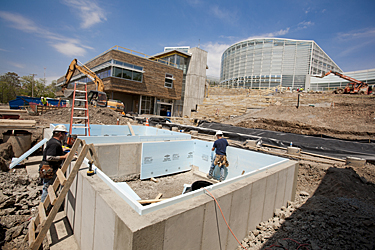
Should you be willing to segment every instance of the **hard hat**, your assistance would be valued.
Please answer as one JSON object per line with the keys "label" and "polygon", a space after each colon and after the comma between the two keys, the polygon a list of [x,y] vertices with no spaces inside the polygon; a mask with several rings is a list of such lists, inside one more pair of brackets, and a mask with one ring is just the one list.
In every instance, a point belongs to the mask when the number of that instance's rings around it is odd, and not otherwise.
{"label": "hard hat", "polygon": [[220,130],[218,130],[215,135],[217,136],[218,135],[223,135],[223,132]]}
{"label": "hard hat", "polygon": [[66,126],[64,125],[59,124],[58,126],[57,124],[53,130],[53,132],[66,132],[66,133],[68,132]]}

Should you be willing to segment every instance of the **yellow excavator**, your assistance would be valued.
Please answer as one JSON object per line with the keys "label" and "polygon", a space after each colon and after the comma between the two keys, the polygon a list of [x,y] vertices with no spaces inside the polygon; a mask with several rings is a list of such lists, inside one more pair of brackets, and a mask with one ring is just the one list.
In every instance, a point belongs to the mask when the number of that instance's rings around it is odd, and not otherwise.
{"label": "yellow excavator", "polygon": [[66,74],[65,77],[65,84],[61,85],[63,93],[67,88],[68,85],[76,70],[77,70],[84,74],[92,80],[95,84],[97,88],[97,90],[91,90],[88,94],[88,103],[95,106],[106,107],[107,107],[107,96],[105,92],[104,91],[104,85],[101,79],[92,71],[86,66],[82,64],[82,66],[78,65],[78,60],[74,59],[70,64]]}

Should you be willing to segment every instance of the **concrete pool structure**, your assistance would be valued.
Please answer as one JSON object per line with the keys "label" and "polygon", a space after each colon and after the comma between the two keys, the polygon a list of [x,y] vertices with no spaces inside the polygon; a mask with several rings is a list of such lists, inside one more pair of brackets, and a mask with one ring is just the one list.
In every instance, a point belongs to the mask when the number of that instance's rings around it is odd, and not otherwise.
{"label": "concrete pool structure", "polygon": [[[190,135],[150,127],[136,126],[132,127],[138,137],[128,136],[128,126],[107,126],[98,128],[101,132],[94,132],[90,138],[82,138],[88,143],[94,144],[102,170],[96,169],[96,175],[88,177],[86,173],[87,162],[83,166],[71,188],[66,200],[65,209],[69,221],[73,229],[75,237],[81,249],[220,249],[219,241],[223,249],[235,249],[238,244],[229,231],[220,213],[216,217],[214,200],[202,189],[178,196],[156,203],[144,206],[138,204],[139,197],[125,182],[115,183],[110,178],[132,174],[140,174],[141,180],[190,170],[193,166],[203,173],[207,173],[210,165],[212,142],[208,142],[190,139]],[[283,206],[290,200],[294,200],[298,168],[296,162],[291,160],[232,147],[228,147],[227,153],[230,164],[225,181],[205,188],[218,200],[227,221],[237,238],[242,239],[261,222],[272,217],[274,210]],[[220,241],[219,240],[217,223],[219,227]]]}

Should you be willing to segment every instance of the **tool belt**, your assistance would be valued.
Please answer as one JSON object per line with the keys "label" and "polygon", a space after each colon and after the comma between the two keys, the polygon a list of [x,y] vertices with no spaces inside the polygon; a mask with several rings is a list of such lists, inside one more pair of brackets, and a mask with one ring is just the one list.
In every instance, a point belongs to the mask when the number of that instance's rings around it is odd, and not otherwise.
{"label": "tool belt", "polygon": [[55,173],[54,169],[49,165],[44,162],[43,161],[39,168],[39,174],[40,178],[45,179],[52,179],[54,177]]}
{"label": "tool belt", "polygon": [[223,166],[227,167],[229,166],[229,162],[227,161],[227,157],[224,155],[218,155],[216,154],[215,158],[214,165],[216,165],[220,167]]}

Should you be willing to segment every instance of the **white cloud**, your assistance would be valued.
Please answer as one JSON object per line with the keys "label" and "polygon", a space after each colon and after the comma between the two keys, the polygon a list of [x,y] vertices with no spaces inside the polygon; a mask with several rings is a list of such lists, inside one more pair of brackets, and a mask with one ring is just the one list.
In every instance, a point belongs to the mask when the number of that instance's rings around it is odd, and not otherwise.
{"label": "white cloud", "polygon": [[25,65],[13,62],[9,62],[7,63],[13,66],[21,69],[25,68]]}
{"label": "white cloud", "polygon": [[52,48],[53,47],[59,52],[66,55],[71,57],[84,56],[84,55],[86,51],[85,49],[77,45],[77,44],[67,42],[65,43],[59,43],[51,44]]}
{"label": "white cloud", "polygon": [[308,21],[302,21],[304,22],[300,22],[297,26],[297,30],[305,29],[309,27],[309,26],[313,26],[314,24],[314,22]]}
{"label": "white cloud", "polygon": [[281,36],[286,34],[289,33],[290,28],[289,27],[283,30],[284,29],[282,29],[278,31],[270,33],[263,34],[262,36],[267,37],[272,37]]}
{"label": "white cloud", "polygon": [[339,33],[338,32],[337,37],[340,42],[344,42],[348,44],[348,49],[344,50],[339,53],[339,56],[346,56],[353,53],[356,53],[357,51],[369,46],[371,47],[375,42],[375,28],[367,28],[365,29],[355,30],[344,33]]}
{"label": "white cloud", "polygon": [[33,34],[39,37],[46,39],[49,44],[59,52],[63,54],[68,56],[72,56],[74,51],[79,53],[75,56],[80,56],[84,55],[87,49],[93,49],[90,47],[82,45],[78,39],[74,39],[62,36],[58,34],[48,31],[48,30],[38,26],[31,20],[26,18],[18,13],[15,13],[0,11],[0,17],[9,23],[11,27],[20,30],[24,32]]}
{"label": "white cloud", "polygon": [[221,44],[217,42],[215,43],[210,42],[201,46],[204,50],[208,52],[208,54],[207,63],[209,68],[207,71],[207,75],[218,76],[220,76],[220,65],[222,53],[231,45],[229,44]]}
{"label": "white cloud", "polygon": [[29,33],[33,32],[40,33],[41,31],[32,21],[26,18],[21,15],[16,13],[12,13],[3,11],[0,11],[0,18],[1,18],[11,23],[11,27],[21,30],[25,32]]}
{"label": "white cloud", "polygon": [[356,30],[345,33],[338,33],[338,38],[344,40],[350,39],[350,40],[354,39],[375,38],[375,28],[367,28],[365,29]]}
{"label": "white cloud", "polygon": [[0,51],[9,52],[8,50],[0,48]]}
{"label": "white cloud", "polygon": [[96,24],[107,20],[105,11],[94,2],[93,1],[83,0],[63,0],[63,3],[72,8],[74,12],[77,12],[79,17],[82,19],[81,28],[89,28],[94,25]]}
{"label": "white cloud", "polygon": [[219,19],[223,20],[223,21],[231,23],[235,23],[238,18],[237,11],[222,9],[218,7],[220,6],[215,5],[210,7],[210,13],[212,14]]}
{"label": "white cloud", "polygon": [[258,38],[270,38],[280,36],[282,36],[289,33],[290,28],[288,27],[289,28],[279,30],[279,31],[272,32],[270,33],[266,33],[254,36],[249,37],[246,39],[245,40],[253,39]]}

